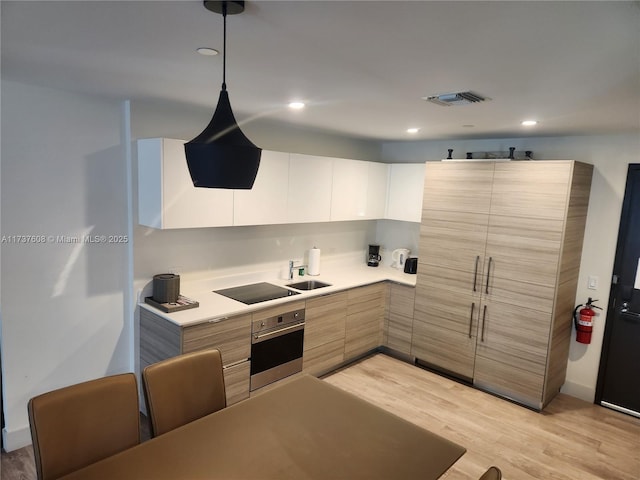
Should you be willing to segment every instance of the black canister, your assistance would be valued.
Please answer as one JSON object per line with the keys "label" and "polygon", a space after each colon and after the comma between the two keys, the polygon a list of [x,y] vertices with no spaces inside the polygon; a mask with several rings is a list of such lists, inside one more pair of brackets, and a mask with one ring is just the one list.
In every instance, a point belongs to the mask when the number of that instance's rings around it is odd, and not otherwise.
{"label": "black canister", "polygon": [[153,280],[153,300],[159,303],[175,303],[178,299],[180,288],[180,279],[179,275],[168,273],[162,274],[154,275]]}

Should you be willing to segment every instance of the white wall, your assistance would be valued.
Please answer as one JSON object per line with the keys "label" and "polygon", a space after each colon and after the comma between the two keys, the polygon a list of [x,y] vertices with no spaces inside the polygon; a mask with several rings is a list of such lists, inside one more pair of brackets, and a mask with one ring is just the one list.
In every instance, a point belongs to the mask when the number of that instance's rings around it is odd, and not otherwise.
{"label": "white wall", "polygon": [[[266,118],[261,118],[249,121],[242,121],[238,115],[241,128],[247,137],[260,148],[267,150],[374,161],[380,161],[380,146],[378,142],[347,137],[337,133],[323,133],[297,127],[292,124],[286,124],[275,122]],[[161,102],[145,102],[137,101],[132,103],[132,130],[133,138],[164,137],[190,140],[200,133],[209,122],[214,110]]]}
{"label": "white wall", "polygon": [[[572,159],[594,164],[594,171],[577,294],[575,301],[576,305],[585,303],[589,296],[600,300],[599,305],[604,309],[596,319],[591,345],[585,346],[572,340],[566,382],[562,391],[589,401],[594,400],[611,279],[628,163],[640,163],[640,135],[635,133],[625,135],[612,135],[581,137],[560,137],[414,142],[389,142],[382,146],[382,159],[391,162],[415,162],[421,160],[438,160],[446,157],[448,148],[454,148],[453,158],[465,158],[466,151],[508,151],[508,147],[516,147],[516,151],[531,150],[535,159]],[[596,291],[587,289],[587,280],[589,275],[599,276],[599,287]]]}
{"label": "white wall", "polygon": [[[6,450],[11,450],[30,443],[27,410],[27,399],[42,392],[97,377],[131,370],[131,322],[127,322],[123,292],[130,288],[127,272],[127,245],[123,243],[107,244],[65,243],[57,236],[118,235],[127,234],[127,213],[126,166],[121,131],[122,107],[120,103],[2,80],[2,119],[1,233],[3,237],[1,274],[2,294],[2,346],[3,390],[6,425],[3,431]],[[12,242],[14,235],[43,235],[36,243]]]}

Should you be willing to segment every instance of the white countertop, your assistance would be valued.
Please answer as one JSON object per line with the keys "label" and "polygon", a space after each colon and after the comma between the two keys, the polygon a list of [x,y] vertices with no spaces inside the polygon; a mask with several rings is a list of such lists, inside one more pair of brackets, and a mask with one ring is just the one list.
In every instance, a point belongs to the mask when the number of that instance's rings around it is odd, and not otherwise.
{"label": "white countertop", "polygon": [[[150,311],[180,326],[185,326],[211,320],[238,315],[293,301],[302,300],[343,290],[387,280],[410,286],[415,286],[416,276],[388,266],[370,267],[361,262],[335,263],[330,262],[322,266],[320,276],[298,276],[296,271],[293,280],[280,279],[278,272],[268,271],[246,273],[239,275],[202,279],[195,281],[181,283],[180,294],[199,302],[199,307],[168,314],[144,302],[144,296],[150,296],[150,292],[140,292],[140,307]],[[300,291],[300,294],[248,305],[213,292],[215,290],[262,282],[266,282],[280,286],[304,280],[318,280],[331,285],[308,291]]]}

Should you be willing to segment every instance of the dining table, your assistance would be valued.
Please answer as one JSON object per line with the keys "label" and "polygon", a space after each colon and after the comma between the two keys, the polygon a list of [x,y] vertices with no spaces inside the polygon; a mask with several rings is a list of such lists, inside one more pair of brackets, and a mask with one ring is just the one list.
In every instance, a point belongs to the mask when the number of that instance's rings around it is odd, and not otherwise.
{"label": "dining table", "polygon": [[201,480],[209,479],[240,480],[263,479],[284,480],[289,479],[302,480],[307,479],[428,480],[440,478],[465,452],[465,448],[318,378],[304,374],[237,403],[66,475],[64,480]]}

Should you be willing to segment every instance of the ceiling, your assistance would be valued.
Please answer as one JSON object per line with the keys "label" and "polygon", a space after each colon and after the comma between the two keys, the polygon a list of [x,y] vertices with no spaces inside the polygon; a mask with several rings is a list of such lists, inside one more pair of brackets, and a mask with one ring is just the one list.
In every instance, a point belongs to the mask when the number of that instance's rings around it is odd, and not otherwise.
{"label": "ceiling", "polygon": [[[227,17],[227,83],[232,106],[239,120],[267,119],[358,138],[377,140],[397,140],[576,135],[640,132],[640,2],[534,1],[248,1],[244,13]],[[204,46],[222,50],[222,17],[205,9],[200,1],[1,1],[2,78],[118,99],[177,102],[214,109],[222,79],[222,56],[201,56],[195,49]],[[489,102],[444,107],[423,101],[423,96],[469,90],[490,98]],[[293,98],[307,102],[307,108],[294,112],[285,107]],[[520,121],[531,118],[540,121],[536,127],[522,127]],[[420,128],[416,135],[406,133],[408,127]]]}

